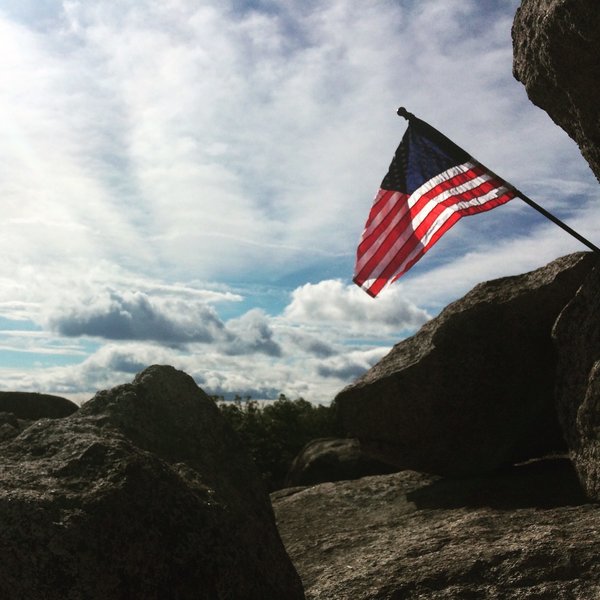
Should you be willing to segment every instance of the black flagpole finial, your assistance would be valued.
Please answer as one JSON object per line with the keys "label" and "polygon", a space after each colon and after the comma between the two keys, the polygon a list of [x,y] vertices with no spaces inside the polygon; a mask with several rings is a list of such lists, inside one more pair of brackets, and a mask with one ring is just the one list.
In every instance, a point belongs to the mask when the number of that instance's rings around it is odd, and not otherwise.
{"label": "black flagpole finial", "polygon": [[398,108],[397,112],[398,116],[400,116],[410,121],[411,118],[414,118],[414,115],[412,113],[408,112],[406,108],[402,106]]}

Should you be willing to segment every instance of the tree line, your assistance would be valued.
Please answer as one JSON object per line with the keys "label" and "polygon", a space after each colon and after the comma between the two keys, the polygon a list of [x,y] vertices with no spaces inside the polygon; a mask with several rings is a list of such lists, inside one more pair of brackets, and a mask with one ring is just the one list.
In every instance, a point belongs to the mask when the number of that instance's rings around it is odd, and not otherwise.
{"label": "tree line", "polygon": [[226,420],[238,434],[246,446],[250,455],[261,473],[268,490],[272,491],[283,487],[287,473],[294,459],[302,448],[311,440],[324,437],[344,437],[330,406],[315,405],[301,398],[291,400],[281,393],[277,400],[262,405],[248,397],[236,396],[233,401],[226,401],[220,396],[212,396]]}

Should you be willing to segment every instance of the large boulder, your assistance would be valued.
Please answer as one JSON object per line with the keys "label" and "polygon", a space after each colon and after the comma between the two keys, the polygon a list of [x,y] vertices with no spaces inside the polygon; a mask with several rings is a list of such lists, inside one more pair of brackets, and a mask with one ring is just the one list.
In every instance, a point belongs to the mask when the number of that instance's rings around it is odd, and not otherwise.
{"label": "large boulder", "polygon": [[269,500],[258,474],[239,441],[214,404],[186,374],[169,367],[152,366],[136,376],[132,383],[99,393],[74,414],[61,420],[39,420],[14,439],[0,446],[0,551],[3,558],[0,568],[0,597],[15,599],[157,600],[165,598],[204,600],[286,598],[303,599],[302,585],[280,541]]}
{"label": "large boulder", "polygon": [[576,295],[561,313],[553,329],[553,335],[559,357],[557,377],[557,406],[559,418],[574,462],[586,490],[592,498],[600,501],[600,395],[600,265],[592,271]]}
{"label": "large boulder", "polygon": [[600,510],[596,504],[587,504],[571,465],[567,458],[532,462],[490,476],[456,480],[443,479],[410,471],[314,486],[298,490],[282,490],[271,495],[282,538],[304,582],[307,600],[448,600],[471,599],[518,600],[597,600],[600,596],[600,568],[597,561],[600,548]]}
{"label": "large boulder", "polygon": [[459,475],[483,472],[562,448],[564,444],[557,420],[554,404],[555,352],[552,344],[551,329],[559,313],[573,296],[595,261],[590,253],[577,253],[556,260],[546,266],[526,274],[489,281],[478,285],[461,299],[449,305],[440,315],[423,326],[416,335],[397,344],[390,353],[353,384],[341,391],[335,399],[335,407],[347,432],[360,440],[362,449],[370,455],[403,468],[433,473]]}
{"label": "large boulder", "polygon": [[312,485],[330,481],[349,480],[374,475],[394,472],[398,469],[362,453],[358,440],[350,438],[319,438],[308,443],[295,458],[287,474],[285,485],[287,487]]}
{"label": "large boulder", "polygon": [[573,138],[598,179],[600,175],[600,68],[600,13],[597,0],[523,0],[515,16],[512,33],[513,37],[513,70],[515,77],[525,85],[527,93],[532,102],[547,111],[551,118]]}

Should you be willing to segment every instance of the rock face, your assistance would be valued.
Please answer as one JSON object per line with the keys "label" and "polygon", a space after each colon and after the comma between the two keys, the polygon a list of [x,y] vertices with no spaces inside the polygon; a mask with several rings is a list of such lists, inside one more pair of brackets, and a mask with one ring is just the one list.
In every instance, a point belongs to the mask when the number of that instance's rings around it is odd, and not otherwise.
{"label": "rock face", "polygon": [[309,442],[301,451],[292,464],[285,483],[286,487],[311,485],[331,481],[349,480],[371,475],[390,473],[396,471],[396,468],[365,455],[361,450],[357,439],[320,438]]}
{"label": "rock face", "polygon": [[569,460],[541,461],[513,468],[495,476],[456,480],[446,480],[409,471],[343,482],[321,484],[291,494],[285,489],[271,495],[283,540],[304,582],[307,600],[456,600],[460,599],[531,600],[551,599],[596,600],[600,597],[600,567],[597,558],[600,547],[600,510],[597,505],[585,503]]}
{"label": "rock face", "polygon": [[551,118],[575,140],[596,176],[600,180],[600,88],[600,13],[597,0],[523,0],[515,16],[513,27],[513,75],[523,83],[532,102],[547,111]]}
{"label": "rock face", "polygon": [[301,583],[279,539],[269,501],[253,465],[212,401],[194,383],[189,376],[170,367],[151,367],[138,375],[131,384],[100,392],[69,418],[38,421],[12,440],[0,445],[0,551],[3,558],[0,570],[0,597],[15,599],[157,600],[161,599],[304,598]]}
{"label": "rock face", "polygon": [[559,357],[557,380],[557,405],[559,418],[574,462],[587,493],[596,500],[600,500],[600,439],[598,435],[600,428],[600,265],[588,277],[576,295],[562,312],[554,327],[553,335]]}
{"label": "rock face", "polygon": [[340,392],[335,401],[343,426],[350,435],[359,439],[364,452],[400,467],[440,474],[460,475],[484,472],[564,447],[554,408],[554,383],[556,359],[551,337],[551,329],[559,313],[570,300],[593,265],[594,259],[589,253],[578,253],[558,259],[542,268],[523,275],[504,278],[480,284],[461,299],[451,304],[437,317],[423,326],[416,335],[396,345],[392,351],[356,382]]}

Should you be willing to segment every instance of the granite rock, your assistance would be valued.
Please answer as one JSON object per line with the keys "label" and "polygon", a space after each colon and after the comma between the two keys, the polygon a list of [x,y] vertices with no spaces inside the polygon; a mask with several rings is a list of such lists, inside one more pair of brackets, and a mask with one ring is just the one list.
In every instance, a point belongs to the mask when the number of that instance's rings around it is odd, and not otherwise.
{"label": "granite rock", "polygon": [[556,260],[532,272],[479,284],[464,297],[451,304],[410,338],[401,342],[364,375],[337,395],[335,405],[345,432],[359,439],[364,452],[398,467],[439,474],[461,475],[484,472],[564,448],[564,442],[557,418],[554,400],[556,357],[551,336],[552,327],[559,313],[572,298],[594,262],[590,253],[577,253]]}
{"label": "granite rock", "polygon": [[600,267],[596,267],[586,279],[576,295],[561,313],[553,329],[553,337],[558,355],[558,366],[556,384],[556,398],[559,420],[573,460],[582,482],[590,497],[600,501],[600,282]]}
{"label": "granite rock", "polygon": [[513,72],[515,77],[524,84],[528,95],[532,102],[546,111],[556,124],[562,127],[578,145],[582,154],[599,180],[600,176],[600,82],[600,12],[597,0],[523,0],[515,16],[512,33],[513,41]]}
{"label": "granite rock", "polygon": [[166,366],[153,366],[138,374],[132,383],[100,392],[77,412],[62,419],[37,421],[12,440],[0,445],[0,551],[3,558],[0,569],[0,597],[15,600],[113,600],[187,599],[205,600],[285,598],[300,599],[304,597],[300,580],[283,547],[275,525],[271,505],[258,474],[239,441],[214,404],[186,374]]}

